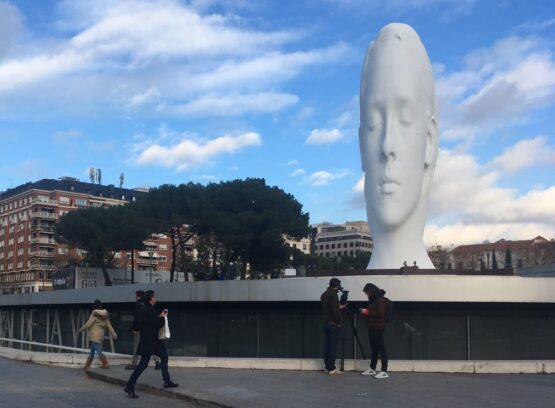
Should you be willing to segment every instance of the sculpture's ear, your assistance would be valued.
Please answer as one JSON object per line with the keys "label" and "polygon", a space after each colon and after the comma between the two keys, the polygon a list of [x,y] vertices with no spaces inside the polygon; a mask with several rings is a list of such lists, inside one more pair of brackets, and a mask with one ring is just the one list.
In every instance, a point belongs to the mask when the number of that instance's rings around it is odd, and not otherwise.
{"label": "sculpture's ear", "polygon": [[362,127],[359,127],[359,149],[361,157],[361,168],[363,172],[366,172],[367,166],[367,151],[368,153],[367,146],[367,137],[364,136],[362,131]]}
{"label": "sculpture's ear", "polygon": [[434,164],[437,156],[438,146],[438,129],[437,122],[434,116],[431,115],[426,136],[425,166],[428,167]]}

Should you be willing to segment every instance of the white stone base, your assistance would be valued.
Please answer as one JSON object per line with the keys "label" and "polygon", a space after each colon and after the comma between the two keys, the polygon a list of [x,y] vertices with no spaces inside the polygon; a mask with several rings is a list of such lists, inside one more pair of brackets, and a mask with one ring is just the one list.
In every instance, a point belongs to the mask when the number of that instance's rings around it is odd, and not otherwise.
{"label": "white stone base", "polygon": [[[551,360],[541,361],[484,361],[480,360],[470,361],[428,360],[391,360],[389,364],[389,372],[441,373],[496,374],[555,374],[555,361]],[[190,368],[215,368],[259,370],[323,371],[324,367],[321,359],[241,358],[187,357],[171,357],[169,361],[169,367]],[[37,352],[0,347],[0,357],[41,364],[65,367],[81,367],[85,364],[86,354],[53,353]],[[369,368],[369,360],[345,360],[345,371],[356,371],[361,372]],[[110,365],[116,366],[129,364],[131,356],[118,355],[108,357]],[[98,365],[98,359],[94,359],[93,368]],[[337,362],[339,368],[339,360]]]}

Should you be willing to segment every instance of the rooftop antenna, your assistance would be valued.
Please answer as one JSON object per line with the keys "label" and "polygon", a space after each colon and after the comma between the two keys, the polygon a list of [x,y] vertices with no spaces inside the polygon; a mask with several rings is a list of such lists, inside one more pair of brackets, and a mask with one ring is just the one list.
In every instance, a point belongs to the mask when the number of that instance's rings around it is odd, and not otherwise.
{"label": "rooftop antenna", "polygon": [[119,187],[122,188],[124,183],[125,179],[124,173],[122,172],[119,177]]}
{"label": "rooftop antenna", "polygon": [[94,167],[90,167],[89,170],[89,178],[91,183],[94,184],[95,182],[95,169]]}
{"label": "rooftop antenna", "polygon": [[100,168],[98,169],[96,169],[96,180],[99,185],[103,184],[101,183],[102,179],[102,173]]}

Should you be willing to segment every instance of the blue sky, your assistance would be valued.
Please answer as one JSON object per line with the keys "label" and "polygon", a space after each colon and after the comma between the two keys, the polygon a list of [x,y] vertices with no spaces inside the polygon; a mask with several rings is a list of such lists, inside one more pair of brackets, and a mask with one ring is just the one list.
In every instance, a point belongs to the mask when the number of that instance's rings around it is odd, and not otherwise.
{"label": "blue sky", "polygon": [[0,190],[28,181],[67,175],[86,180],[89,166],[103,169],[103,182],[117,184],[120,172],[125,173],[125,187],[154,186],[164,183],[206,182],[258,176],[294,194],[310,213],[312,222],[365,219],[357,136],[360,69],[366,48],[382,26],[394,20],[412,25],[420,35],[434,66],[439,106],[440,150],[425,236],[426,243],[447,245],[505,238],[555,237],[555,5],[552,1],[416,0],[199,1],[98,0],[94,1],[0,1]]}

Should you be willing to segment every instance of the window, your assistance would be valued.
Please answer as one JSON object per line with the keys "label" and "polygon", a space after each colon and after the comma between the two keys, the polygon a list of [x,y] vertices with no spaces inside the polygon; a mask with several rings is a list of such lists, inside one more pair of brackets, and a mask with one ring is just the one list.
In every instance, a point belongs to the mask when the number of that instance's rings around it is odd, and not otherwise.
{"label": "window", "polygon": [[75,205],[78,206],[87,206],[87,201],[84,199],[78,198],[76,199],[75,200]]}
{"label": "window", "polygon": [[350,242],[349,245],[351,247],[355,246],[354,245],[353,242]]}
{"label": "window", "polygon": [[167,250],[167,244],[159,244],[159,250]]}
{"label": "window", "polygon": [[68,249],[66,248],[58,248],[58,254],[61,255],[67,255],[68,253]]}
{"label": "window", "polygon": [[333,249],[335,249],[335,244],[332,244],[331,247]]}
{"label": "window", "polygon": [[307,250],[307,244],[303,244],[302,247],[303,250]]}
{"label": "window", "polygon": [[68,197],[60,196],[60,199],[59,197],[60,204],[69,204],[70,202],[70,201]]}

